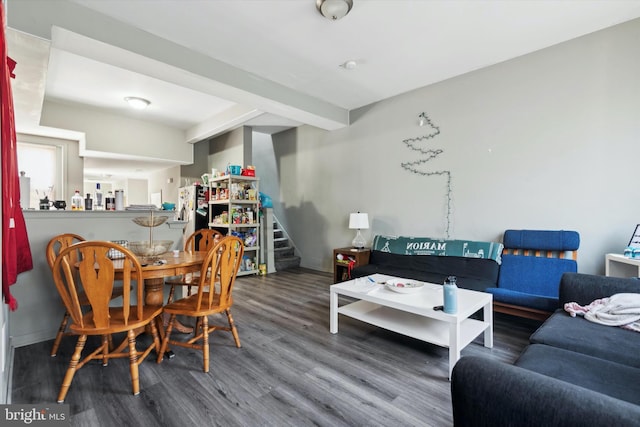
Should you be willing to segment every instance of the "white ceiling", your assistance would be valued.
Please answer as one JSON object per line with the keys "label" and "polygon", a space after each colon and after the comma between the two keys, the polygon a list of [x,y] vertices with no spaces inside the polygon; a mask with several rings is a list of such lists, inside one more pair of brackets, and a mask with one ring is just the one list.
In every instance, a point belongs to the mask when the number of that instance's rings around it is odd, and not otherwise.
{"label": "white ceiling", "polygon": [[[626,21],[640,17],[640,1],[500,0],[355,0],[351,13],[339,21],[329,21],[317,13],[314,0],[8,0],[8,26],[22,32],[9,33],[9,53],[29,76],[31,84],[14,89],[18,130],[45,132],[37,129],[38,108],[43,98],[82,104],[147,120],[157,121],[183,129],[188,141],[195,142],[245,124],[270,132],[305,123],[332,131],[348,125],[349,111],[390,97],[522,55]],[[168,164],[115,162],[98,159],[86,160],[87,172],[137,176],[155,168],[167,168]],[[127,110],[122,98],[133,95],[142,96],[153,103],[143,112]],[[339,66],[349,60],[357,61],[355,70]]]}

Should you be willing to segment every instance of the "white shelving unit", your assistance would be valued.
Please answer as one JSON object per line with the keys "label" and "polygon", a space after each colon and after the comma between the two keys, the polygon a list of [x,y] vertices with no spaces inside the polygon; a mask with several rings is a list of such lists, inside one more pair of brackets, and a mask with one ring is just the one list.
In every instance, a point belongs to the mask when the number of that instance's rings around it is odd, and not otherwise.
{"label": "white shelving unit", "polygon": [[258,274],[260,243],[259,190],[259,178],[239,175],[226,175],[222,177],[213,178],[209,183],[209,228],[217,229],[226,235],[238,235],[245,243],[244,259],[238,275]]}

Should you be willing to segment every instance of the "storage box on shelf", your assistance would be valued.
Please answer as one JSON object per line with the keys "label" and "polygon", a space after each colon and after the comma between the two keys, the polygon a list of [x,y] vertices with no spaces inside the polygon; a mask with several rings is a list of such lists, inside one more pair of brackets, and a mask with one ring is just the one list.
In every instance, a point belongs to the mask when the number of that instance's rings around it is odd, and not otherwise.
{"label": "storage box on shelf", "polygon": [[259,194],[259,178],[249,176],[233,175],[224,175],[226,176],[212,178],[209,183],[209,227],[216,229],[226,235],[233,235],[242,239],[245,245],[245,252],[239,275],[258,274],[260,241]]}

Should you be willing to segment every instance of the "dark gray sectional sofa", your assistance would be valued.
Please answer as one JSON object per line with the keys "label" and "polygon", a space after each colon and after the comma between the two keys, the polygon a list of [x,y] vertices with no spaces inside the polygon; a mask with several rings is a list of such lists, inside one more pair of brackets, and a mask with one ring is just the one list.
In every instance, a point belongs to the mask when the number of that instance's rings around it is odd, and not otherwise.
{"label": "dark gray sectional sofa", "polygon": [[494,260],[489,259],[471,258],[455,256],[419,255],[404,255],[371,250],[369,264],[354,268],[351,273],[352,278],[362,277],[377,273],[421,281],[442,284],[447,277],[453,275],[457,276],[457,285],[462,288],[484,292],[487,288],[496,286],[500,267]]}
{"label": "dark gray sectional sofa", "polygon": [[351,278],[367,276],[375,273],[433,283],[443,284],[446,278],[453,275],[457,277],[457,285],[462,288],[478,291],[484,291],[488,288],[497,286],[503,244],[496,242],[491,242],[464,240],[435,239],[427,237],[395,236],[376,235],[373,240],[368,264],[353,268],[351,272]]}
{"label": "dark gray sectional sofa", "polygon": [[[572,318],[560,308],[530,337],[530,343],[513,365],[481,357],[463,357],[454,367],[451,384],[454,424],[461,427],[472,426],[640,426],[640,333],[616,327],[605,326],[590,322],[581,317]],[[568,301],[586,305],[597,299],[620,293],[640,293],[640,280],[615,278],[566,272],[562,277],[560,287],[560,307]]]}

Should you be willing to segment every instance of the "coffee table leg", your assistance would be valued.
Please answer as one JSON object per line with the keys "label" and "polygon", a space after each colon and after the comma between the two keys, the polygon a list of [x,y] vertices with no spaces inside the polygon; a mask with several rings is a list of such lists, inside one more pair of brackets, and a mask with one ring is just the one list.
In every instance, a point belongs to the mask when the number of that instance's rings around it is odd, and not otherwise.
{"label": "coffee table leg", "polygon": [[331,290],[330,293],[330,333],[335,334],[338,332],[338,295],[335,291]]}
{"label": "coffee table leg", "polygon": [[488,323],[488,327],[484,330],[484,346],[488,348],[493,348],[493,315],[492,302],[490,302],[484,306],[483,312],[484,322]]}
{"label": "coffee table leg", "polygon": [[454,366],[460,358],[461,345],[460,344],[460,326],[461,326],[459,322],[453,322],[455,323],[450,323],[449,328],[450,330],[449,335],[449,380],[451,380],[451,376],[452,372]]}

